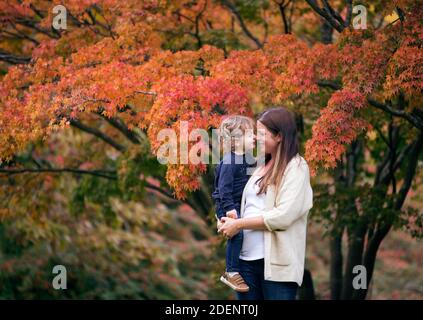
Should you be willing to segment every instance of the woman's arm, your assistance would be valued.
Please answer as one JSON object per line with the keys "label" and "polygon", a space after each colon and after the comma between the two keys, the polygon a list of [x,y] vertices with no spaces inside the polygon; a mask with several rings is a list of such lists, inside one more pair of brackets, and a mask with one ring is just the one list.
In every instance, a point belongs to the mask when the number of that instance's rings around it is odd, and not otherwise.
{"label": "woman's arm", "polygon": [[286,173],[285,180],[279,191],[280,195],[279,199],[273,209],[269,211],[265,211],[263,215],[264,223],[268,231],[280,231],[288,229],[293,223],[311,209],[313,196],[310,184],[310,179],[308,166],[305,162],[299,165],[293,163]]}
{"label": "woman's arm", "polygon": [[223,218],[222,222],[224,222],[219,229],[224,235],[230,238],[241,230],[246,229],[277,231],[286,230],[295,221],[299,218],[312,207],[312,192],[310,182],[308,166],[305,164],[298,166],[295,164],[287,174],[285,181],[280,191],[281,195],[279,200],[275,207],[269,211],[265,211],[262,216],[248,218],[234,219]]}
{"label": "woman's arm", "polygon": [[267,229],[264,223],[263,216],[256,216],[258,217],[241,218],[237,219],[233,219],[226,217],[222,217],[222,221],[223,223],[218,230],[218,232],[229,238],[233,236],[243,229],[260,230],[265,230]]}

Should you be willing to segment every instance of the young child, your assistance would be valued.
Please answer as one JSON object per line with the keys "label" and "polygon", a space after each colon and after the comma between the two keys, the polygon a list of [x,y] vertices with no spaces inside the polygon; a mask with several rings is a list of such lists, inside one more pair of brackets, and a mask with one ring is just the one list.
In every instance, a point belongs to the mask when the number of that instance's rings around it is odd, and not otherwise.
{"label": "young child", "polygon": [[[235,219],[240,217],[240,207],[243,190],[250,176],[247,173],[247,168],[256,164],[252,152],[255,143],[254,126],[253,119],[243,116],[236,115],[225,118],[222,122],[219,129],[219,133],[225,144],[230,143],[230,147],[231,151],[224,154],[222,160],[216,168],[215,173],[214,190],[212,197],[216,205],[216,219],[220,219],[225,216]],[[243,240],[243,233],[240,232],[227,241],[226,252],[226,272],[221,276],[220,280],[233,289],[239,292],[248,292],[249,288],[240,274],[239,257]]]}

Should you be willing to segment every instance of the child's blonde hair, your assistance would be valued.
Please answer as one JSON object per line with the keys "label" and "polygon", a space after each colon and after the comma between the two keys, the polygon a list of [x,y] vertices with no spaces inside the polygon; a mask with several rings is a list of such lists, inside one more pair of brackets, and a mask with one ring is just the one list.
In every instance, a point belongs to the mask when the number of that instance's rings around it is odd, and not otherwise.
{"label": "child's blonde hair", "polygon": [[221,123],[219,129],[219,134],[222,139],[223,144],[228,142],[226,141],[230,141],[231,145],[231,150],[234,151],[235,147],[235,143],[244,136],[247,130],[254,130],[255,125],[253,119],[246,116],[237,115],[233,115],[225,118]]}

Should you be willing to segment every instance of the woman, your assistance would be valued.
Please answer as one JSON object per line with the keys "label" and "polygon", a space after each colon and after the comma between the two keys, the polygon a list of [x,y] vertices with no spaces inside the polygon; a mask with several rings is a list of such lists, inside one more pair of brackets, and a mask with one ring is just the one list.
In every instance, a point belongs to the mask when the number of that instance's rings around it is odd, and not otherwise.
{"label": "woman", "polygon": [[218,231],[229,238],[241,231],[245,232],[240,257],[240,273],[250,288],[248,293],[237,293],[239,300],[258,300],[262,299],[277,300],[290,300],[295,299],[298,287],[302,282],[304,268],[307,215],[312,206],[312,190],[310,184],[309,169],[307,163],[298,153],[298,143],[295,119],[291,112],[281,107],[268,110],[259,117],[257,124],[258,133],[257,138],[259,143],[264,143],[266,155],[265,165],[257,168],[247,183],[243,191],[240,213],[241,218],[237,219],[223,217],[221,223],[218,222]]}

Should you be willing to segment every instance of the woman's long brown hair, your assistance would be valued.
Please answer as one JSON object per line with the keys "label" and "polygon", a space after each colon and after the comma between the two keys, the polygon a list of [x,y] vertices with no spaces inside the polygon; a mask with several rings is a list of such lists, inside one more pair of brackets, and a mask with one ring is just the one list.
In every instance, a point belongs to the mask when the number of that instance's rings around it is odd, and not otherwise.
{"label": "woman's long brown hair", "polygon": [[[284,107],[270,108],[261,114],[258,119],[273,135],[280,135],[282,138],[275,155],[275,158],[273,163],[264,175],[258,179],[259,187],[258,195],[266,192],[268,186],[274,184],[277,191],[280,187],[285,170],[290,160],[298,154],[299,148],[296,123],[294,115]],[[270,154],[266,154],[266,164],[271,158]]]}

